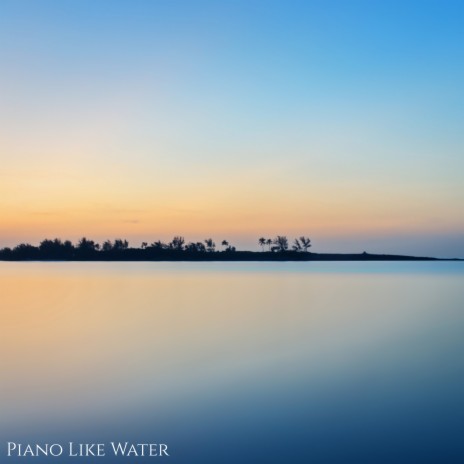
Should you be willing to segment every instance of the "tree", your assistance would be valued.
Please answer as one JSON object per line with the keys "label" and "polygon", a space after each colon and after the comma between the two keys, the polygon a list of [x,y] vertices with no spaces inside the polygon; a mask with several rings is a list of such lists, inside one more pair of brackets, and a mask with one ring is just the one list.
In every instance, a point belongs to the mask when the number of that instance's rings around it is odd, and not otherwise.
{"label": "tree", "polygon": [[43,253],[48,254],[52,254],[58,250],[58,252],[61,248],[62,244],[61,240],[56,238],[57,239],[52,240],[46,239],[42,241],[39,245],[39,250]]}
{"label": "tree", "polygon": [[260,246],[262,247],[262,251],[264,251],[264,247],[266,243],[266,239],[264,237],[260,237],[258,241]]}
{"label": "tree", "polygon": [[195,242],[191,242],[186,245],[185,250],[186,251],[190,253],[199,253],[206,252],[206,248],[204,244],[202,242],[198,242],[194,243]]}
{"label": "tree", "polygon": [[299,240],[297,239],[294,240],[294,245],[292,247],[293,250],[296,251],[301,251],[302,249],[302,245],[301,245]]}
{"label": "tree", "polygon": [[168,245],[167,245],[159,240],[155,242],[154,242],[149,246],[158,250],[164,249],[168,248]]}
{"label": "tree", "polygon": [[10,247],[6,247],[0,250],[0,258],[8,260],[12,258],[12,250]]}
{"label": "tree", "polygon": [[93,240],[89,240],[84,237],[78,242],[77,249],[81,252],[91,252],[95,251],[96,247],[96,245],[94,241]]}
{"label": "tree", "polygon": [[30,244],[26,243],[27,244],[20,244],[16,246],[13,248],[12,253],[15,258],[24,259],[36,259],[39,255],[39,251],[38,247],[36,247]]}
{"label": "tree", "polygon": [[147,242],[142,242],[141,247],[143,249],[147,248],[148,244]]}
{"label": "tree", "polygon": [[236,250],[236,248],[235,247],[230,245],[230,244],[227,240],[223,240],[221,244],[225,249],[224,251],[229,253],[231,252],[235,252]]}
{"label": "tree", "polygon": [[311,241],[309,238],[302,236],[301,235],[300,239],[302,247],[304,251],[304,252],[308,252],[308,250],[311,246]]}
{"label": "tree", "polygon": [[209,252],[214,252],[215,250],[215,246],[216,246],[214,242],[210,237],[209,239],[205,239],[204,241],[206,245],[206,250]]}
{"label": "tree", "polygon": [[63,244],[64,247],[69,250],[73,250],[74,248],[74,247],[71,241],[70,240],[66,240]]}
{"label": "tree", "polygon": [[106,240],[103,244],[102,247],[102,251],[107,252],[112,250],[113,249],[113,245],[111,241],[110,240]]}
{"label": "tree", "polygon": [[198,252],[196,243],[190,242],[185,246],[185,251],[188,252]]}
{"label": "tree", "polygon": [[267,240],[266,238],[266,245],[268,245],[269,251],[271,251],[272,239],[268,238]]}
{"label": "tree", "polygon": [[180,236],[177,236],[173,238],[169,245],[169,248],[175,250],[182,251],[184,247],[185,240],[184,238]]}
{"label": "tree", "polygon": [[207,250],[205,246],[202,242],[198,242],[195,244],[198,252],[206,252]]}
{"label": "tree", "polygon": [[73,256],[74,248],[71,242],[68,240],[64,242],[57,238],[53,240],[45,239],[40,243],[39,247],[40,253],[43,258],[64,259],[69,259]]}
{"label": "tree", "polygon": [[287,250],[288,248],[288,240],[286,236],[278,236],[273,240],[273,244],[275,245],[277,251],[283,252]]}
{"label": "tree", "polygon": [[116,239],[113,244],[113,248],[111,248],[115,251],[120,251],[125,250],[128,248],[128,244],[129,245],[127,240],[117,239]]}

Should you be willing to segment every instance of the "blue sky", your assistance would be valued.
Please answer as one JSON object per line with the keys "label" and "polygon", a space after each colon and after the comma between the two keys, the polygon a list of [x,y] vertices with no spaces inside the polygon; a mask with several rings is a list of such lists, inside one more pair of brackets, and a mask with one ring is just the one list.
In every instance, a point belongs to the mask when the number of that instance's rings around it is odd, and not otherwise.
{"label": "blue sky", "polygon": [[92,234],[97,238],[125,235],[133,242],[180,234],[194,238],[212,234],[251,248],[259,235],[310,235],[322,251],[355,251],[369,243],[369,251],[464,254],[463,173],[464,71],[464,3],[455,1],[220,1],[1,1],[0,6],[0,158],[1,162],[0,209],[5,220],[0,245],[25,240],[34,242],[46,236]]}

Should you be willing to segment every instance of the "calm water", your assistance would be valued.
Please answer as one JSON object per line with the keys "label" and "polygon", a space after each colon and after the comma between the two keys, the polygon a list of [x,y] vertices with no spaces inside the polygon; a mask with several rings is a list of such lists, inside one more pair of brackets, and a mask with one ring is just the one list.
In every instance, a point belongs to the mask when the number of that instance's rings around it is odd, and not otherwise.
{"label": "calm water", "polygon": [[[248,463],[464,463],[464,263],[448,262],[424,263],[0,263],[0,414],[1,462],[32,462],[26,459],[5,459],[5,442],[47,443],[125,441],[167,443],[171,458],[127,458],[69,459],[74,462]],[[69,462],[66,458],[43,460],[37,457],[33,462]]]}

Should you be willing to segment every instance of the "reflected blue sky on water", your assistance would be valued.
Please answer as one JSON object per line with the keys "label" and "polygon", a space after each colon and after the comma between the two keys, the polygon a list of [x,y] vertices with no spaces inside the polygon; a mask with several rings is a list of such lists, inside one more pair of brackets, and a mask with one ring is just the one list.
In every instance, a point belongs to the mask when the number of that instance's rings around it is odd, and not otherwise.
{"label": "reflected blue sky on water", "polygon": [[[463,263],[439,262],[435,263],[1,263],[2,324],[0,338],[2,379],[0,428],[5,441],[42,442],[102,442],[131,440],[168,443],[173,463],[251,463],[262,462],[343,463],[460,462],[464,456],[460,433],[464,421],[463,302]],[[114,458],[99,458],[97,462],[114,462]]]}

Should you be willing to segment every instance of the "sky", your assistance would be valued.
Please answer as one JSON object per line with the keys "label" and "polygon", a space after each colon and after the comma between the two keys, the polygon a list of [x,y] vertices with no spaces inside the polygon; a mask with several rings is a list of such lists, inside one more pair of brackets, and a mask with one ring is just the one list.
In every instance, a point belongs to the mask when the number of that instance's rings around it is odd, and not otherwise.
{"label": "sky", "polygon": [[0,246],[11,246],[21,242],[38,243],[45,238],[127,238],[132,246],[180,235],[189,240],[226,239],[240,249],[258,249],[258,237],[309,235],[315,252],[381,252],[464,258],[464,2],[444,0],[195,1],[87,0],[0,0]]}

